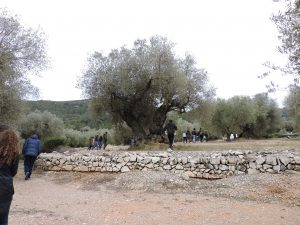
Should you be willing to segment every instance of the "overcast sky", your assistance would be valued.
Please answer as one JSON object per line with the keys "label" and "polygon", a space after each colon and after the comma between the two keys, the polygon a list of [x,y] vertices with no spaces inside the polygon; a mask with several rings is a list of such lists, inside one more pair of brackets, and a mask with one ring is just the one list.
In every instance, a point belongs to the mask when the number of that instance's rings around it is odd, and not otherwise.
{"label": "overcast sky", "polygon": [[[226,99],[235,95],[245,95],[252,96],[257,93],[266,91],[265,85],[271,80],[256,78],[268,69],[261,64],[268,60],[279,62],[285,60],[276,50],[278,33],[275,24],[269,19],[272,13],[276,13],[282,7],[281,3],[276,3],[271,0],[165,0],[36,0],[0,0],[0,7],[5,7],[13,14],[19,15],[20,23],[33,28],[41,27],[47,36],[48,54],[51,59],[51,67],[46,71],[42,72],[40,78],[35,77],[31,80],[40,90],[42,100],[74,100],[83,98],[81,90],[76,89],[77,77],[81,75],[88,55],[97,50],[107,55],[111,49],[118,48],[124,45],[131,47],[133,42],[138,38],[148,38],[154,35],[166,36],[170,41],[176,43],[175,51],[179,56],[187,52],[191,53],[198,62],[198,66],[207,70],[209,75],[210,81],[217,89],[217,96]],[[278,92],[270,96],[277,99],[280,105],[286,92]],[[287,82],[283,77],[277,76],[276,81]]]}

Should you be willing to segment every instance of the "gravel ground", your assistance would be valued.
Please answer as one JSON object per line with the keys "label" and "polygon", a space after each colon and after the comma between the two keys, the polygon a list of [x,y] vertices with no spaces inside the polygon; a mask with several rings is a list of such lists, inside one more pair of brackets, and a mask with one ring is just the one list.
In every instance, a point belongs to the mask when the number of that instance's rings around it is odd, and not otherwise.
{"label": "gravel ground", "polygon": [[194,194],[199,194],[207,196],[228,198],[242,201],[245,200],[268,203],[276,202],[292,206],[297,205],[300,198],[300,172],[292,172],[281,174],[266,174],[248,175],[234,176],[226,179],[212,180],[199,179],[191,178],[186,181],[186,178],[177,174],[166,172],[145,171],[143,172],[137,171],[121,174],[75,173],[71,176],[65,172],[48,172],[52,180],[57,183],[77,183],[82,190],[89,190],[96,191],[104,189],[119,191],[132,191],[167,194],[185,193]]}
{"label": "gravel ground", "polygon": [[[168,225],[197,224],[222,225],[226,224],[235,225],[269,224],[276,225],[300,225],[300,173],[291,171],[280,174],[264,174],[236,176],[217,180],[209,180],[192,178],[168,172],[148,171],[133,171],[119,174],[111,173],[101,173],[59,172],[35,170],[31,180],[24,181],[22,163],[19,168],[19,172],[14,180],[15,186],[15,194],[10,213],[10,224],[17,225],[43,224],[48,225],[75,225],[79,224],[104,225],[116,225],[120,224],[137,225]],[[87,151],[85,149],[62,148],[57,151],[70,154]],[[124,148],[108,146],[109,154],[123,154]],[[190,156],[199,152],[186,151],[175,153],[183,156]],[[102,154],[97,151],[90,151],[91,154]],[[264,149],[267,153],[271,150],[274,154],[274,149]],[[299,152],[290,148],[288,152]],[[150,151],[156,154],[156,151]]]}
{"label": "gravel ground", "polygon": [[167,172],[140,171],[118,174],[102,173],[48,172],[36,170],[30,180],[25,181],[23,176],[21,163],[19,172],[14,181],[15,185],[15,194],[10,213],[10,224],[16,225],[37,224],[55,225],[84,224],[112,225],[117,224],[143,225],[154,224],[234,224],[265,224],[296,225],[300,224],[300,172],[294,172],[279,174],[265,174],[237,176],[219,180],[189,179],[180,175]]}

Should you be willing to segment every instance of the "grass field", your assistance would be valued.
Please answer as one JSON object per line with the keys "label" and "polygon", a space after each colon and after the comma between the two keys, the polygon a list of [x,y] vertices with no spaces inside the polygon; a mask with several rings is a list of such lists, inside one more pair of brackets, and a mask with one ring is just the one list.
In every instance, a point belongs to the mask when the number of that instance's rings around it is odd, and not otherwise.
{"label": "grass field", "polygon": [[[195,143],[191,143],[185,144],[181,142],[176,142],[174,145],[174,150],[185,151],[208,151],[243,150],[261,151],[278,150],[293,150],[300,151],[300,137],[291,139],[285,138],[277,138],[260,140],[246,139],[239,139],[234,141],[228,142],[221,140],[205,142],[199,143],[200,142]],[[131,150],[164,150],[167,148],[167,144],[152,143],[144,146],[143,149],[137,149],[135,148]]]}

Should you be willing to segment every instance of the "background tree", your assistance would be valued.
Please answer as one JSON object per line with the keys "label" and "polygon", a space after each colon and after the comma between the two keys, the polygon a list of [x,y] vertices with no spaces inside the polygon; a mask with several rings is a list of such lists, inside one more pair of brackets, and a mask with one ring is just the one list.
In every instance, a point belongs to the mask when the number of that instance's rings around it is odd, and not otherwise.
{"label": "background tree", "polygon": [[198,107],[190,111],[183,115],[182,116],[185,120],[189,121],[194,124],[194,126],[197,130],[200,128],[205,131],[209,132],[209,137],[214,138],[213,136],[215,136],[212,134],[216,133],[215,128],[212,123],[212,118],[214,114],[216,106],[216,101],[213,99],[208,99],[206,100],[201,102]]}
{"label": "background tree", "polygon": [[186,55],[183,59],[176,56],[174,50],[174,44],[170,42],[165,38],[159,36],[151,37],[149,43],[145,40],[135,40],[132,50],[125,47],[118,49],[112,50],[108,56],[104,56],[100,53],[96,52],[89,58],[87,69],[79,83],[80,86],[88,97],[93,99],[94,108],[97,112],[108,111],[113,115],[114,121],[119,122],[125,121],[128,126],[132,129],[134,135],[140,137],[144,137],[148,134],[161,134],[163,125],[166,119],[167,113],[173,110],[180,112],[184,112],[197,106],[200,99],[205,98],[214,94],[214,90],[208,86],[208,79],[206,70],[196,68],[196,63],[192,56]]}
{"label": "background tree", "polygon": [[284,103],[288,111],[289,117],[292,118],[293,126],[294,124],[294,128],[298,133],[300,130],[300,87],[298,86],[295,86],[291,87],[288,95]]}
{"label": "background tree", "polygon": [[0,123],[9,123],[7,124],[15,123],[21,111],[21,99],[31,94],[36,94],[38,90],[31,85],[27,75],[30,73],[34,74],[43,69],[44,69],[47,63],[47,59],[45,49],[45,43],[43,35],[39,30],[34,31],[33,29],[23,27],[16,16],[12,16],[5,10],[0,8]]}
{"label": "background tree", "polygon": [[282,121],[280,111],[275,101],[269,98],[267,93],[264,93],[255,95],[253,99],[255,107],[255,120],[254,124],[253,129],[251,132],[253,136],[257,138],[265,137],[271,137],[272,134],[279,131],[282,125]]}
{"label": "background tree", "polygon": [[293,117],[298,113],[300,112],[300,88],[299,86],[295,86],[290,88],[289,93],[284,102],[284,104],[288,111],[289,115]]}
{"label": "background tree", "polygon": [[212,123],[218,133],[222,135],[226,135],[228,142],[231,134],[236,134],[245,135],[253,124],[255,120],[254,111],[254,106],[250,98],[251,97],[234,96],[236,97],[231,98],[227,100],[218,100],[212,119]]}

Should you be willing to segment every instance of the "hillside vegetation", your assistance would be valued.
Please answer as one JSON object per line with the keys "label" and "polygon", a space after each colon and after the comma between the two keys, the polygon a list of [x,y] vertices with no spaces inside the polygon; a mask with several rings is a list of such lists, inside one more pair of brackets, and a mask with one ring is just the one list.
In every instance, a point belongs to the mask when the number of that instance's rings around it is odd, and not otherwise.
{"label": "hillside vegetation", "polygon": [[108,115],[99,116],[97,117],[93,115],[89,109],[89,100],[84,100],[62,101],[56,101],[41,100],[37,101],[26,101],[25,103],[26,113],[33,112],[37,110],[42,112],[47,111],[53,114],[62,119],[66,128],[70,128],[78,130],[87,126],[91,128],[100,128],[98,127],[106,128],[110,128],[111,124],[110,119]]}

